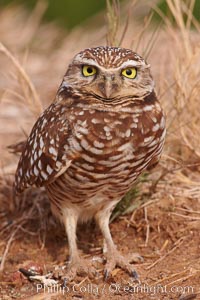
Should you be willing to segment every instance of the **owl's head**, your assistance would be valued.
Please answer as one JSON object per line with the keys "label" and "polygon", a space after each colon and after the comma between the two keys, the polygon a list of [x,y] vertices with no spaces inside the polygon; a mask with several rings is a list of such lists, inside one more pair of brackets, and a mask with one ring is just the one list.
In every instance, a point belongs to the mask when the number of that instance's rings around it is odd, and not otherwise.
{"label": "owl's head", "polygon": [[109,102],[115,99],[139,99],[151,93],[154,88],[154,83],[150,71],[150,65],[146,63],[144,59],[136,53],[131,50],[117,47],[104,47],[99,47],[86,49],[77,54],[69,66],[63,81],[61,88],[70,87],[75,91],[79,92],[86,95],[92,95],[101,101]]}

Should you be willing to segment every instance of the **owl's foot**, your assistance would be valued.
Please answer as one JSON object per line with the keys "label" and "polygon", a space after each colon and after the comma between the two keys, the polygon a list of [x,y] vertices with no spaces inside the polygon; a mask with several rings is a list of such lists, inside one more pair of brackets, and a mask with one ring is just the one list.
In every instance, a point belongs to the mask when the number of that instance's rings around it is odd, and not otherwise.
{"label": "owl's foot", "polygon": [[105,253],[106,261],[105,269],[104,270],[104,274],[105,280],[110,276],[115,267],[119,267],[128,273],[132,276],[137,280],[139,279],[138,275],[136,271],[131,263],[135,262],[139,262],[143,261],[143,259],[139,254],[135,253],[128,255],[128,257],[126,258],[121,255],[117,250],[116,250],[109,253]]}
{"label": "owl's foot", "polygon": [[67,273],[64,275],[66,276],[68,281],[72,281],[77,275],[82,277],[87,276],[90,278],[94,278],[97,274],[97,270],[95,268],[92,264],[92,261],[81,258],[76,258],[76,261],[75,259],[69,262],[68,268],[67,269]]}

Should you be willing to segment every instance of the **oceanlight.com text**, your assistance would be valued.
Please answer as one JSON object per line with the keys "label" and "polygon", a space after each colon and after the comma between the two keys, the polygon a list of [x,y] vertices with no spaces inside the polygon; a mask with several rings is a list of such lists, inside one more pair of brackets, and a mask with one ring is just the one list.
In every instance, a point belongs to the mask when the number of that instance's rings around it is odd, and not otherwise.
{"label": "oceanlight.com text", "polygon": [[155,285],[156,286],[143,284],[139,285],[131,285],[129,284],[125,285],[121,285],[117,283],[110,284],[98,285],[90,283],[90,284],[81,285],[77,284],[71,285],[67,285],[63,286],[59,284],[57,284],[50,286],[44,286],[41,284],[37,284],[36,288],[38,293],[41,292],[48,294],[67,294],[72,292],[74,293],[91,294],[95,295],[106,294],[126,293],[129,294],[147,294],[151,295],[162,294],[194,294],[196,289],[192,286],[181,286],[175,285],[177,286]]}

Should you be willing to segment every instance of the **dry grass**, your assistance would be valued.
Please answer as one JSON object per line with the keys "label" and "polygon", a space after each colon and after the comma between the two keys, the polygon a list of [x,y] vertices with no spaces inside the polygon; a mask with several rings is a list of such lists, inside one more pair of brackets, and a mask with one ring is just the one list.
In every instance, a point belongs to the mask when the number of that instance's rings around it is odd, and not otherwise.
{"label": "dry grass", "polygon": [[32,113],[33,113],[37,116],[43,111],[42,104],[37,93],[33,84],[24,69],[19,62],[11,53],[1,42],[0,44],[0,53],[4,54],[11,62],[14,66],[16,69],[18,80],[19,83],[21,87],[22,95],[18,95],[16,92],[15,95],[20,99],[24,100],[23,104],[26,105],[28,104],[28,107]]}
{"label": "dry grass", "polygon": [[[200,71],[198,67],[198,63],[200,55],[200,43],[195,37],[195,35],[200,33],[199,27],[193,19],[191,15],[191,11],[186,9],[185,4],[179,1],[166,0],[176,21],[176,30],[165,16],[163,17],[165,22],[167,31],[173,43],[174,53],[170,53],[169,57],[173,64],[174,68],[172,76],[174,81],[173,85],[170,89],[174,114],[173,118],[169,118],[169,132],[171,140],[169,141],[177,145],[176,150],[176,155],[184,161],[186,160],[199,161],[200,157],[200,149],[198,133],[200,124],[198,105],[198,92],[200,88],[200,81],[199,79]],[[192,22],[196,28],[196,32],[191,31],[191,26]],[[188,12],[187,21],[184,22],[185,11]],[[191,7],[193,2],[195,1],[191,1]]]}
{"label": "dry grass", "polygon": [[[131,18],[131,12],[127,20],[122,9],[121,16],[121,24],[119,20],[119,1],[108,1],[108,28],[104,24],[104,18],[99,18],[99,30],[89,29],[87,25],[75,29],[67,34],[62,31],[53,24],[41,24],[41,18],[45,8],[44,4],[38,4],[30,16],[20,7],[10,7],[1,11],[0,16],[1,21],[0,34],[2,39],[0,46],[1,79],[0,84],[1,126],[0,124],[1,170],[0,190],[1,194],[0,228],[4,246],[0,268],[4,270],[6,257],[13,240],[25,234],[30,235],[37,235],[40,247],[44,248],[46,233],[46,228],[54,228],[55,224],[50,214],[49,204],[44,192],[33,188],[28,190],[19,198],[14,197],[12,190],[12,183],[18,157],[8,154],[6,146],[24,139],[42,109],[52,101],[67,65],[75,53],[86,47],[104,44],[107,35],[107,43],[111,45],[116,44],[135,49],[150,61],[159,96],[167,115],[167,137],[164,153],[159,167],[148,176],[148,180],[140,186],[140,194],[137,195],[140,206],[132,206],[135,210],[132,216],[126,220],[129,225],[136,227],[135,216],[140,209],[144,209],[146,237],[144,242],[146,247],[151,237],[147,208],[167,198],[174,203],[172,214],[177,218],[193,221],[200,221],[200,189],[199,185],[200,155],[199,130],[200,126],[199,100],[200,80],[200,70],[199,66],[200,56],[200,25],[192,16],[194,1],[190,1],[188,7],[182,0],[166,0],[177,24],[173,24],[163,15],[164,25],[154,28],[150,26],[152,14],[147,15],[142,25]],[[150,269],[170,255],[178,248],[183,241],[181,237],[166,253],[146,268]],[[187,199],[192,199],[194,205],[192,209],[187,206]],[[136,0],[129,4],[129,13],[134,6]],[[180,278],[189,276],[185,270]],[[33,219],[37,226],[33,231],[32,223]],[[163,250],[168,247],[168,242],[163,243]],[[184,205],[178,207],[178,202]]]}

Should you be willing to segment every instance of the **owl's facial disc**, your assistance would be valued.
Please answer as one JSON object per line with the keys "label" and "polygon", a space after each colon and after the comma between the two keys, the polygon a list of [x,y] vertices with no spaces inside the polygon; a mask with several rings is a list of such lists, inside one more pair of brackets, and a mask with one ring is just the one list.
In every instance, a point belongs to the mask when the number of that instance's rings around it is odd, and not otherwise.
{"label": "owl's facial disc", "polygon": [[126,101],[126,99],[130,99],[138,101],[138,99],[143,99],[144,95],[151,93],[154,88],[154,82],[150,72],[150,65],[147,64],[143,58],[136,53],[130,50],[121,48],[109,47],[103,47],[99,47],[86,49],[75,56],[66,73],[64,79],[64,84],[71,87],[75,92],[94,97],[98,101],[112,102],[112,100],[120,101]]}

